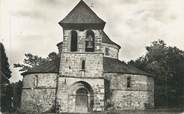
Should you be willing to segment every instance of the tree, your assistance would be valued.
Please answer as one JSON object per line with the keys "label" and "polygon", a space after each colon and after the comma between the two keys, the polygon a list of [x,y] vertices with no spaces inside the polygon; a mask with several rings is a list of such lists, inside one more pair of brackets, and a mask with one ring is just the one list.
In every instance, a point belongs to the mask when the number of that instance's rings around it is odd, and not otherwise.
{"label": "tree", "polygon": [[11,95],[10,97],[11,91],[9,87],[9,80],[8,80],[11,76],[10,66],[8,62],[8,58],[7,58],[3,44],[0,41],[0,105],[1,111],[9,111],[11,102]]}
{"label": "tree", "polygon": [[146,47],[147,52],[146,55],[141,57],[134,61],[132,60],[128,63],[132,65],[133,65],[142,70],[149,72],[153,74],[155,79],[155,102],[156,106],[175,106],[179,104],[181,104],[181,99],[183,86],[182,85],[184,77],[183,74],[184,74],[182,69],[184,64],[180,64],[183,63],[184,63],[184,51],[181,50],[175,47],[171,47],[166,45],[163,40],[159,40],[157,41],[153,41],[151,45]]}
{"label": "tree", "polygon": [[12,99],[13,97],[12,101],[13,103],[12,102],[13,106],[12,107],[14,111],[18,109],[20,107],[21,101],[22,85],[23,87],[22,81],[18,81],[20,82],[11,83],[10,88],[11,86],[12,94]]}
{"label": "tree", "polygon": [[0,69],[1,71],[4,75],[5,76],[7,77],[8,80],[11,76],[11,73],[10,66],[8,62],[8,58],[7,58],[3,44],[0,42]]}
{"label": "tree", "polygon": [[46,62],[51,61],[58,58],[58,54],[54,52],[52,52],[48,54],[48,57],[44,58],[40,57],[36,55],[34,55],[30,53],[25,54],[25,58],[23,62],[24,63],[19,64],[18,62],[18,64],[14,64],[14,68],[21,68],[20,71],[26,72],[28,70],[35,67],[45,63]]}

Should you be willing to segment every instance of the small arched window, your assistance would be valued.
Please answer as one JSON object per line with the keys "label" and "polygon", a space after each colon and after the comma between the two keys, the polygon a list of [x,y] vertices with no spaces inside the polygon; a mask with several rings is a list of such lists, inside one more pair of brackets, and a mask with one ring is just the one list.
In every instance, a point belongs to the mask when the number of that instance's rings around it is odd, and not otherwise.
{"label": "small arched window", "polygon": [[75,31],[71,31],[71,43],[70,47],[72,52],[75,51],[77,51],[77,42],[78,44],[77,32]]}
{"label": "small arched window", "polygon": [[85,51],[88,52],[94,52],[94,48],[95,42],[94,44],[95,40],[94,42],[95,39],[94,38],[95,36],[93,31],[89,30],[88,30],[86,34],[86,44]]}
{"label": "small arched window", "polygon": [[127,88],[130,88],[131,86],[131,77],[127,77]]}
{"label": "small arched window", "polygon": [[85,60],[82,60],[82,64],[81,69],[84,70],[85,70]]}

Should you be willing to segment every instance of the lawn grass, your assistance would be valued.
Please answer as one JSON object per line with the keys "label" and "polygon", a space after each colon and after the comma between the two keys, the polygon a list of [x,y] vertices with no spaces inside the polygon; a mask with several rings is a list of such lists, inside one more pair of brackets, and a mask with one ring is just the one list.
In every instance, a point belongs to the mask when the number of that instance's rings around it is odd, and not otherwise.
{"label": "lawn grass", "polygon": [[[184,114],[184,110],[180,109],[174,109],[176,110],[170,109],[158,109],[160,110],[156,109],[158,110],[154,109],[156,110],[133,110],[117,111],[110,111],[98,112],[82,113],[59,113],[62,114]],[[27,112],[22,113],[18,112],[14,113],[16,112],[12,113],[0,113],[1,114],[37,114],[39,113]],[[44,114],[57,114],[55,113],[41,113]]]}

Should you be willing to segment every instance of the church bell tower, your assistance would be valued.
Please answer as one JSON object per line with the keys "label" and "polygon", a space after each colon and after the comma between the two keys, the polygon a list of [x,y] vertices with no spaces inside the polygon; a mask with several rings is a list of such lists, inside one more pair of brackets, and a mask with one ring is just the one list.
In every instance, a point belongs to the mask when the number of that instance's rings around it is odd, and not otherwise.
{"label": "church bell tower", "polygon": [[103,62],[102,43],[103,29],[106,23],[96,15],[88,6],[83,0],[81,0],[74,8],[64,19],[59,22],[63,29],[63,39],[61,56],[59,74],[60,74],[58,88],[58,101],[61,106],[60,112],[81,112],[100,111],[104,111],[104,89],[103,66]]}

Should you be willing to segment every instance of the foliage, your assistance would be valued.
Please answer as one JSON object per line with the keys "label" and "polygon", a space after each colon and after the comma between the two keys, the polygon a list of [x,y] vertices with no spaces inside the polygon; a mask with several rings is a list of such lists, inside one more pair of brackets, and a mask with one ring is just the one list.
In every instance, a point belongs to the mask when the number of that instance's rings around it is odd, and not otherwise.
{"label": "foliage", "polygon": [[0,107],[1,107],[0,111],[4,112],[5,111],[10,111],[11,100],[11,96],[10,95],[11,89],[9,87],[9,80],[8,80],[11,76],[10,66],[8,62],[8,58],[7,58],[3,44],[0,41],[0,98],[1,96]]}
{"label": "foliage", "polygon": [[12,93],[11,93],[13,98],[12,100],[13,106],[12,104],[12,109],[15,110],[19,108],[20,108],[21,100],[22,87],[23,85],[22,81],[18,81],[20,82],[13,83],[12,82],[10,86],[11,86]]}
{"label": "foliage", "polygon": [[11,73],[10,66],[8,62],[8,58],[7,58],[3,44],[0,42],[0,70],[4,73],[2,74],[6,74],[4,75],[9,79],[11,77]]}
{"label": "foliage", "polygon": [[181,50],[175,47],[171,47],[166,45],[163,40],[158,40],[160,41],[153,41],[151,45],[146,47],[147,52],[146,55],[141,57],[134,61],[132,60],[128,63],[135,66],[140,69],[145,70],[143,71],[149,72],[153,74],[155,79],[155,102],[156,106],[175,106],[179,104],[181,104],[181,98],[183,89],[182,85],[184,81],[184,75],[183,77],[184,71],[183,72],[184,64],[184,51]]}
{"label": "foliage", "polygon": [[[1,104],[0,108],[1,107],[0,111],[5,112],[10,112],[11,110],[11,98],[12,94],[10,93],[12,93],[12,89],[11,89],[10,85],[6,85],[5,87],[5,85],[1,85],[0,95],[1,99],[0,106]],[[3,94],[5,95],[2,95]]]}
{"label": "foliage", "polygon": [[49,54],[47,58],[43,58],[36,55],[30,54],[32,53],[27,53],[25,54],[25,58],[23,62],[24,63],[19,64],[21,63],[14,64],[14,68],[21,68],[20,71],[24,71],[22,72],[29,70],[29,69],[40,65],[46,62],[51,61],[57,58],[58,58],[58,57],[57,53],[53,52],[49,53]]}

